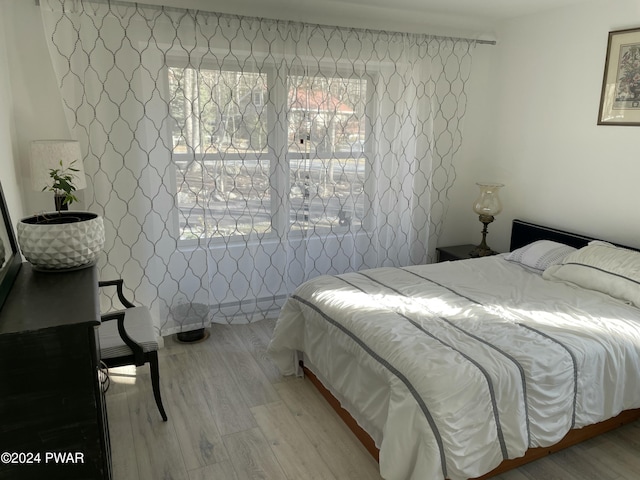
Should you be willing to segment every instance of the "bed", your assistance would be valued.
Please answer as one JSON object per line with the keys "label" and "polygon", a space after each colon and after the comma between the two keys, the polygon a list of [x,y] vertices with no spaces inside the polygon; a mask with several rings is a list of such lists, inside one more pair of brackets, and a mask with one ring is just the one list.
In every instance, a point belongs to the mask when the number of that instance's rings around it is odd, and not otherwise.
{"label": "bed", "polygon": [[388,480],[458,479],[484,478],[640,417],[640,253],[586,237],[517,220],[513,222],[510,253],[491,257],[399,268],[379,268],[335,276],[322,276],[302,284],[287,301],[276,324],[268,351],[284,375],[300,374],[305,369],[379,461],[381,476]]}

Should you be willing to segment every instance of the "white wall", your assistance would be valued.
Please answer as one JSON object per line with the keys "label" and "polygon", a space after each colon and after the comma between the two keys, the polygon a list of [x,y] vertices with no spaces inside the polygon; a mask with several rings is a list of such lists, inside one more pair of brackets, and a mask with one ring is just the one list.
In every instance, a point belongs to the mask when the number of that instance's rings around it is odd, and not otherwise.
{"label": "white wall", "polygon": [[[45,41],[39,7],[31,0],[0,0],[0,16],[3,21],[3,29],[5,34],[8,68],[2,68],[3,74],[10,73],[11,88],[7,89],[0,87],[0,94],[7,93],[12,97],[12,110],[11,123],[15,128],[14,148],[13,153],[18,168],[17,173],[24,206],[21,217],[44,211],[54,210],[53,195],[49,192],[40,192],[31,190],[29,162],[29,145],[32,140],[49,139],[69,139],[70,135],[63,109],[61,99]],[[0,135],[6,134],[5,128],[0,128]]]}
{"label": "white wall", "polygon": [[[511,219],[515,217],[602,237],[634,246],[640,246],[640,127],[596,126],[607,42],[608,31],[640,26],[640,3],[636,0],[617,0],[613,2],[594,2],[512,20],[499,26],[497,34],[499,44],[490,55],[494,64],[488,83],[475,83],[474,88],[487,88],[483,96],[473,92],[465,126],[466,140],[458,169],[464,172],[452,194],[454,199],[441,244],[478,242],[481,225],[470,210],[473,199],[464,189],[473,189],[473,181],[483,179],[497,180],[507,184],[500,195],[506,208],[490,227],[489,245],[499,250],[507,250]],[[459,223],[472,224],[466,236]]]}
{"label": "white wall", "polygon": [[5,35],[7,19],[4,4],[0,2],[0,134],[0,179],[13,225],[24,214],[20,182],[19,165],[14,153],[15,136],[14,121],[14,115],[9,63],[8,58],[8,49]]}

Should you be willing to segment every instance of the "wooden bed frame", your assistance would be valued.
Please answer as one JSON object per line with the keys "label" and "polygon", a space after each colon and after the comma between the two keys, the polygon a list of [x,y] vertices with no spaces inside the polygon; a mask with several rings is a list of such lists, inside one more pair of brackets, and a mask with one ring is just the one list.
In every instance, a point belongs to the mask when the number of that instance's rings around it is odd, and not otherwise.
{"label": "wooden bed frame", "polygon": [[[599,423],[572,430],[557,444],[547,447],[529,448],[523,457],[505,460],[500,465],[490,472],[476,479],[481,480],[495,476],[579,443],[640,419],[640,409],[625,410],[617,416]],[[517,219],[513,221],[510,247],[511,251],[537,240],[549,239],[579,248],[596,238],[563,231],[558,229],[538,225]],[[300,365],[303,369],[305,374],[318,390],[376,461],[379,461],[379,451],[371,437],[340,404],[340,403],[309,368],[308,369],[301,360]]]}

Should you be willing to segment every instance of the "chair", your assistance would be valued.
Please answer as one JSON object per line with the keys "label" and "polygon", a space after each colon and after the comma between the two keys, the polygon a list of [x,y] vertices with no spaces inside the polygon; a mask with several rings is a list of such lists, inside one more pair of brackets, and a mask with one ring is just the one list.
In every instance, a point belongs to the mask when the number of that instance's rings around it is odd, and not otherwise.
{"label": "chair", "polygon": [[98,282],[100,287],[116,286],[117,296],[125,309],[101,315],[102,324],[99,328],[100,355],[103,363],[109,368],[130,365],[141,366],[149,362],[154,398],[163,420],[167,422],[167,417],[162,403],[159,384],[158,343],[155,336],[150,312],[146,307],[134,305],[123,296],[123,279]]}

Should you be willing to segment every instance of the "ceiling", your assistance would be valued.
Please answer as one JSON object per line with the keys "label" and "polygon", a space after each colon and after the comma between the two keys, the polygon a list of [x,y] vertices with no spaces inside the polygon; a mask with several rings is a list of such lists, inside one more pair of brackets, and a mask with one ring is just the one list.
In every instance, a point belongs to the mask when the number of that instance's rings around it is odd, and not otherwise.
{"label": "ceiling", "polygon": [[455,15],[480,17],[490,20],[498,20],[535,13],[542,11],[579,3],[583,3],[588,0],[392,0],[392,3],[387,0],[339,0],[343,3],[351,3],[366,6],[374,5],[383,7],[391,5],[397,9],[406,11],[443,13]]}
{"label": "ceiling", "polygon": [[477,38],[494,39],[496,24],[510,18],[532,14],[581,3],[611,0],[146,0],[141,3],[162,4],[225,13],[303,21],[314,23],[444,35],[456,35]]}

